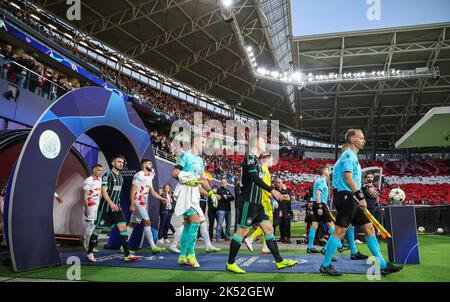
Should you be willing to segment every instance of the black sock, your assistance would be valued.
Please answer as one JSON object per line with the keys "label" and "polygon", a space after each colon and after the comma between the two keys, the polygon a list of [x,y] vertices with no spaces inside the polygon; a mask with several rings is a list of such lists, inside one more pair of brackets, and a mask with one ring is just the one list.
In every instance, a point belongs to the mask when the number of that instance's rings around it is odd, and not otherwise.
{"label": "black sock", "polygon": [[242,243],[238,243],[238,242],[234,240],[234,238],[231,240],[230,247],[228,262],[229,264],[233,264],[240,248]]}
{"label": "black sock", "polygon": [[121,244],[123,248],[124,252],[124,256],[126,257],[130,255],[130,253],[128,243],[128,236],[126,235],[120,235]]}
{"label": "black sock", "polygon": [[88,254],[92,253],[93,251],[93,250],[97,244],[98,235],[97,235],[93,233],[90,237],[89,243]]}
{"label": "black sock", "polygon": [[274,258],[275,258],[276,262],[280,262],[284,260],[283,259],[280,254],[278,248],[277,241],[276,243],[275,239],[269,240],[266,239],[266,244]]}

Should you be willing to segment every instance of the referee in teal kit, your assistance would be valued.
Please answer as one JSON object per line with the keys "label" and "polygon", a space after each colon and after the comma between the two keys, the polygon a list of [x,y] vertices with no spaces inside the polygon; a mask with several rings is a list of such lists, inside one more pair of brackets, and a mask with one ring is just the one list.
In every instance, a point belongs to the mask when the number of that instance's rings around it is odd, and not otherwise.
{"label": "referee in teal kit", "polygon": [[381,253],[374,228],[370,221],[362,211],[367,205],[364,195],[361,191],[361,167],[358,161],[357,153],[364,148],[365,142],[364,135],[360,129],[349,129],[345,135],[345,140],[348,146],[336,163],[333,170],[334,183],[337,190],[337,194],[334,202],[337,212],[335,224],[335,230],[328,242],[324,260],[320,268],[320,273],[336,276],[342,275],[331,264],[332,258],[346,232],[350,224],[354,226],[358,225],[364,230],[366,237],[366,243],[371,252],[376,258],[381,270],[383,276],[400,271],[404,266],[386,262]]}

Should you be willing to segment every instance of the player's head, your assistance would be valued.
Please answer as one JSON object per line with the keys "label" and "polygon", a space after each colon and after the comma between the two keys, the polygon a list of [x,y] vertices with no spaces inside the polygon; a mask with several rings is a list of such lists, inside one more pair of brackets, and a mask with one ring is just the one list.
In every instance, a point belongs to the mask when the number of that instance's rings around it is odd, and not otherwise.
{"label": "player's head", "polygon": [[112,162],[111,162],[113,169],[114,167],[117,171],[121,171],[123,169],[125,162],[125,157],[122,155],[117,155],[112,158]]}
{"label": "player's head", "polygon": [[374,179],[374,174],[370,173],[367,173],[366,175],[366,179],[367,183],[373,183]]}
{"label": "player's head", "polygon": [[94,165],[92,169],[92,175],[97,178],[102,176],[103,171],[103,167],[102,165],[97,163],[97,164]]}
{"label": "player's head", "polygon": [[228,182],[226,178],[223,178],[220,183],[221,183],[221,187],[226,187],[228,184]]}
{"label": "player's head", "polygon": [[331,173],[330,174],[330,169],[327,167],[320,167],[318,171],[320,176],[329,177],[329,176]]}
{"label": "player's head", "polygon": [[361,129],[348,129],[345,135],[345,139],[346,143],[350,146],[354,146],[357,150],[361,150],[363,149],[366,142],[364,136],[364,135]]}
{"label": "player's head", "polygon": [[271,167],[273,164],[273,158],[271,153],[270,152],[266,152],[266,153],[261,154],[260,159],[261,165],[263,165],[267,167]]}
{"label": "player's head", "polygon": [[150,159],[144,158],[141,161],[141,167],[143,171],[148,172],[152,171],[153,167],[152,161]]}

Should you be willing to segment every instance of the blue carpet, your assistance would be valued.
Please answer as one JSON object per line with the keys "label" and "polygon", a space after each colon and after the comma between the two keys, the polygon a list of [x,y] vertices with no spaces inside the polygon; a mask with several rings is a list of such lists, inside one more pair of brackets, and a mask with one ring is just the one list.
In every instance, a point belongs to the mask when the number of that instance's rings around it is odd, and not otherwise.
{"label": "blue carpet", "polygon": [[[126,267],[153,269],[188,270],[213,271],[225,271],[225,264],[228,258],[228,254],[198,254],[197,259],[201,266],[200,268],[196,269],[186,266],[181,266],[177,264],[178,255],[173,253],[163,253],[153,256],[143,253],[135,253],[145,257],[138,261],[125,263],[123,260],[123,255],[116,250],[103,250],[95,254],[98,262],[92,263],[87,261],[85,252],[81,250],[60,251],[60,253],[63,263],[67,263],[67,257],[74,256],[80,257],[81,265],[97,266]],[[320,254],[300,255],[293,255],[283,254],[284,258],[299,260],[299,264],[293,267],[281,270],[277,270],[273,257],[270,255],[254,254],[250,255],[248,254],[238,255],[237,262],[241,268],[249,272],[271,272],[294,273],[319,273],[319,268],[324,256]],[[370,266],[365,260],[351,260],[349,255],[336,255],[337,261],[333,263],[337,270],[343,273],[358,274],[366,274],[367,270]]]}

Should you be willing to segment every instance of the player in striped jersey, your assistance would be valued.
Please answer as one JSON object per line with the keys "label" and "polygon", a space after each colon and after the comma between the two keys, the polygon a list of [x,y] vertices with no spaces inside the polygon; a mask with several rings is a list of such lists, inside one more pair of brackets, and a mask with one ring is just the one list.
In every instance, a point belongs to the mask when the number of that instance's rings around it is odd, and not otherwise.
{"label": "player in striped jersey", "polygon": [[97,221],[95,229],[92,234],[89,242],[88,255],[87,257],[89,261],[95,262],[96,260],[93,254],[93,250],[97,243],[98,236],[103,230],[107,230],[115,226],[119,229],[121,243],[124,253],[124,261],[134,261],[139,259],[142,257],[131,255],[128,246],[128,236],[126,228],[126,220],[120,205],[120,198],[123,182],[123,178],[120,172],[123,168],[126,159],[121,155],[118,155],[112,158],[112,169],[104,174],[102,178],[102,197],[99,205],[99,209],[97,217]]}

